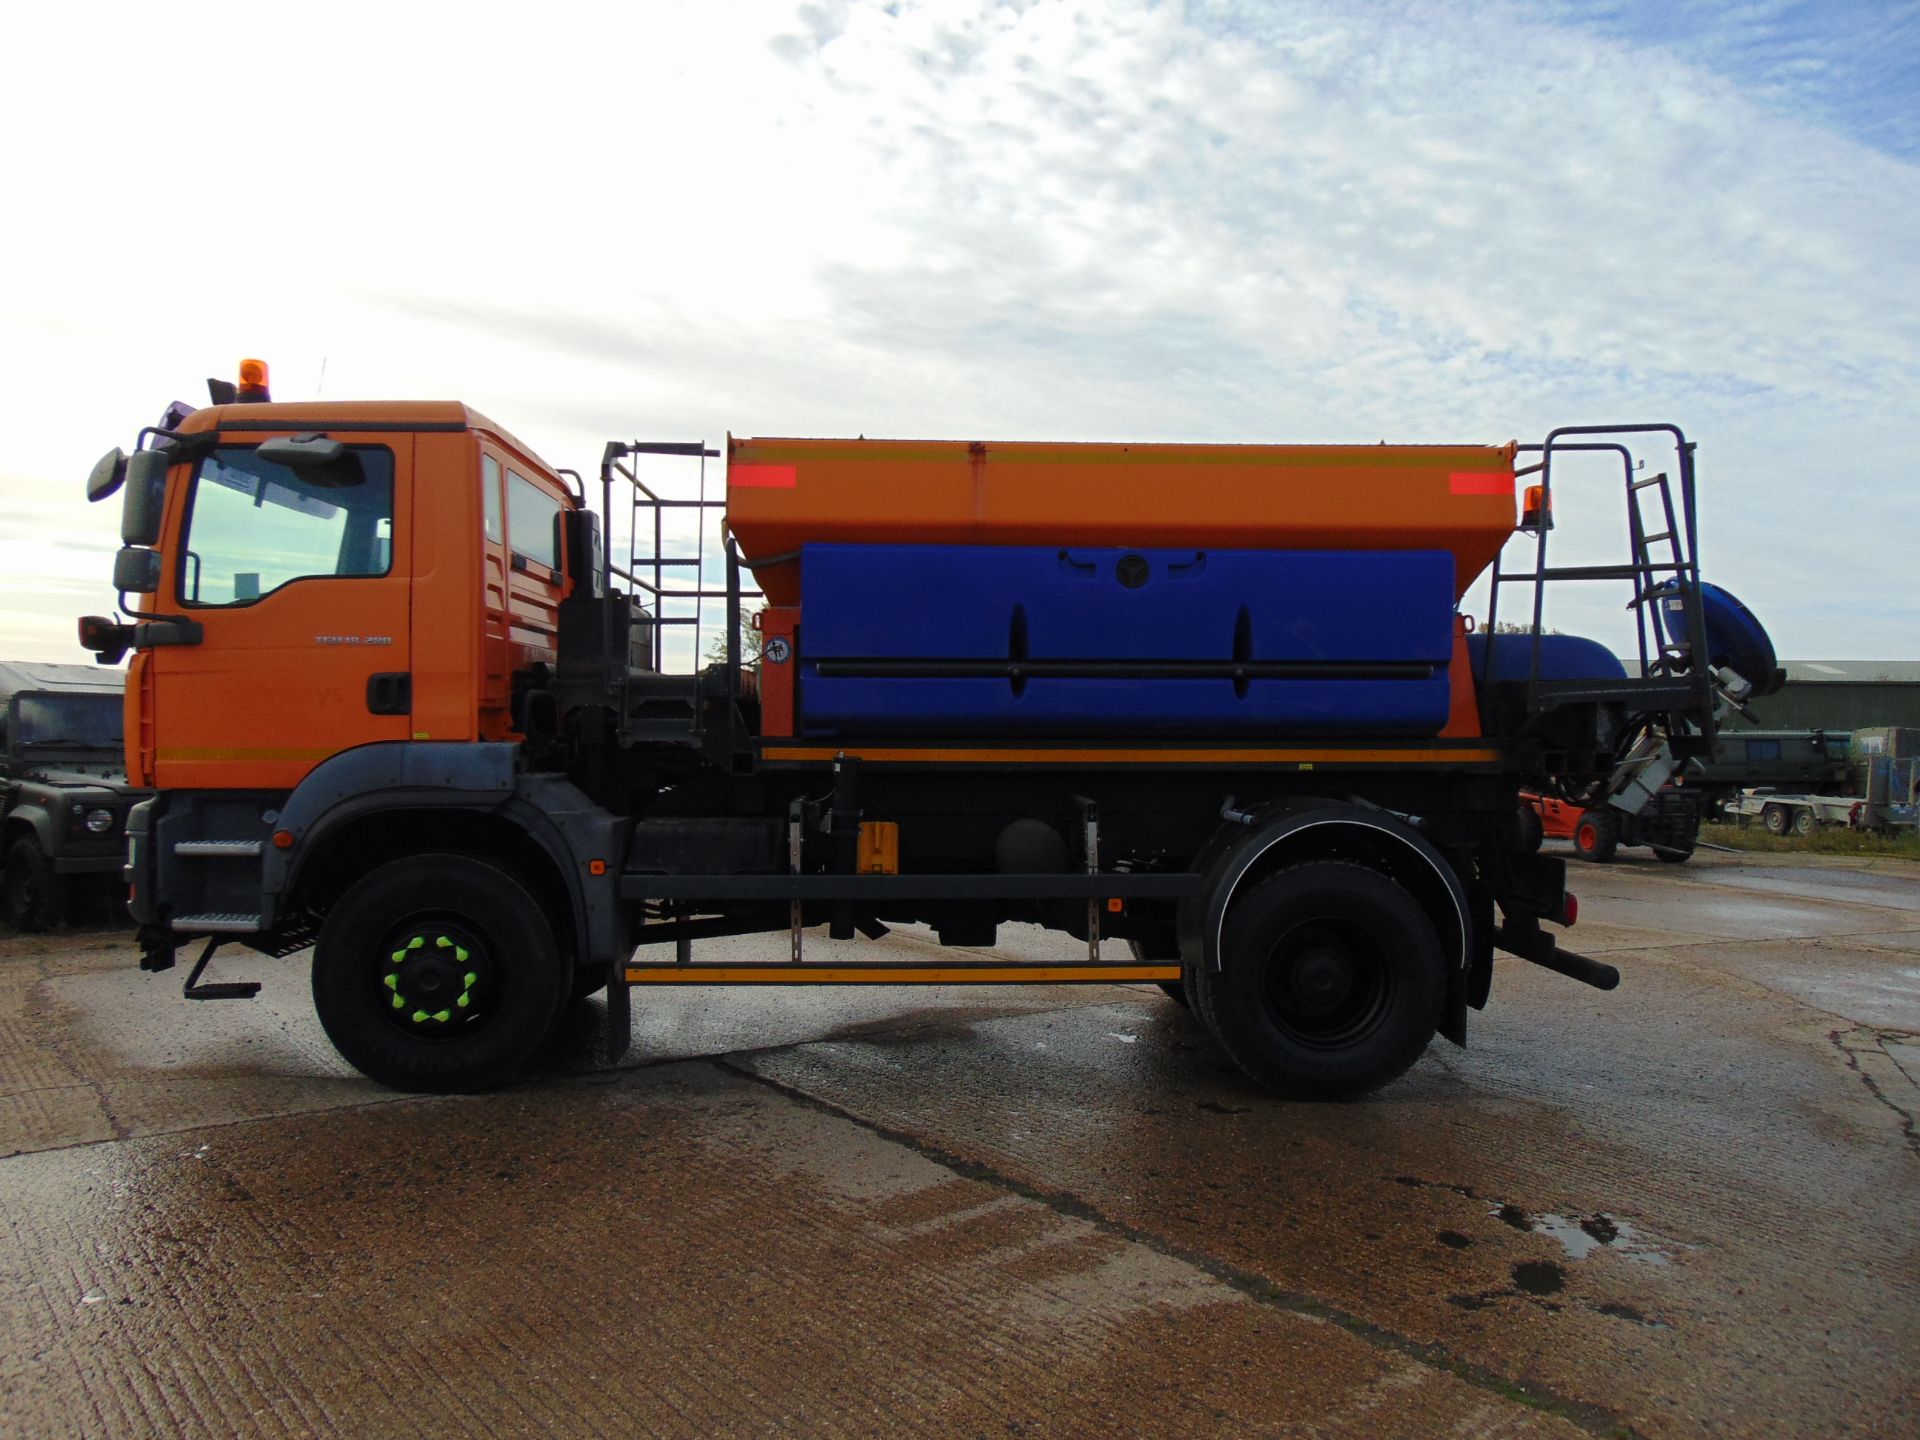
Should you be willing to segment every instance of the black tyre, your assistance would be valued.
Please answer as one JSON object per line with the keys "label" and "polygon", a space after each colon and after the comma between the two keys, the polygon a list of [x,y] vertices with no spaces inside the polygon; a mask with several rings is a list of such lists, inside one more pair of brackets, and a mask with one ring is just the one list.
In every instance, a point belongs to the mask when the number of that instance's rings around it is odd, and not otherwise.
{"label": "black tyre", "polygon": [[1445,989],[1445,957],[1432,923],[1412,896],[1382,874],[1338,861],[1293,865],[1260,882],[1231,907],[1222,937],[1220,970],[1189,970],[1198,1012],[1232,1061],[1255,1082],[1283,1096],[1310,1100],[1347,1098],[1367,1093],[1397,1078],[1422,1054],[1437,1030]]}
{"label": "black tyre", "polygon": [[1676,864],[1686,863],[1694,853],[1694,846],[1690,844],[1683,848],[1656,848],[1654,852],[1657,859],[1663,863]]}
{"label": "black tyre", "polygon": [[1541,848],[1544,838],[1544,824],[1540,812],[1523,800],[1518,809],[1519,849],[1524,852],[1537,852]]}
{"label": "black tyre", "polygon": [[322,1026],[343,1057],[371,1078],[398,1090],[441,1093],[482,1090],[508,1081],[540,1042],[568,993],[571,978],[540,905],[515,875],[485,860],[431,853],[388,863],[347,889],[327,914],[314,954],[311,988]]}
{"label": "black tyre", "polygon": [[1191,1008],[1184,982],[1158,982],[1158,987],[1171,1001],[1184,1008]]}
{"label": "black tyre", "polygon": [[1766,806],[1762,813],[1762,823],[1768,832],[1777,836],[1783,836],[1787,834],[1791,826],[1790,812],[1783,806]]}
{"label": "black tyre", "polygon": [[1618,827],[1614,817],[1605,810],[1583,811],[1576,824],[1573,835],[1573,842],[1576,853],[1585,860],[1596,863],[1606,863],[1613,858],[1618,846]]}
{"label": "black tyre", "polygon": [[66,911],[68,897],[66,881],[54,871],[52,863],[33,836],[27,835],[15,840],[6,851],[4,882],[4,907],[6,919],[16,928],[24,932],[48,931],[60,922]]}
{"label": "black tyre", "polygon": [[576,1003],[585,1001],[606,988],[607,981],[605,968],[576,967],[572,973],[570,987],[570,1000]]}
{"label": "black tyre", "polygon": [[1805,837],[1811,835],[1817,827],[1813,813],[1809,809],[1801,808],[1793,812],[1791,824],[1791,833],[1797,837]]}

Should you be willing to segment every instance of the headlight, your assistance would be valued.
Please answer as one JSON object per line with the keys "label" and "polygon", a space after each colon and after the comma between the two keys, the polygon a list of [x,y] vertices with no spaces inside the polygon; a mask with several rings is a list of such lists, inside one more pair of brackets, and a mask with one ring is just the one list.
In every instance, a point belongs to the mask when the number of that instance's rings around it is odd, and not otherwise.
{"label": "headlight", "polygon": [[97,808],[88,813],[85,823],[89,831],[98,834],[105,834],[114,827],[114,817],[112,811],[102,808]]}

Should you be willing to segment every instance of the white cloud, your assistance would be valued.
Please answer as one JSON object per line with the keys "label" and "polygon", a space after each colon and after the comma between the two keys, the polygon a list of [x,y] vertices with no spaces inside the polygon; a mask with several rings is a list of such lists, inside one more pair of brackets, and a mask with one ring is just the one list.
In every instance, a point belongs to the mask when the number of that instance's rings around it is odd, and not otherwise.
{"label": "white cloud", "polygon": [[[274,358],[279,393],[345,395],[459,394],[560,462],[589,467],[608,434],[925,433],[1020,437],[1326,440],[1534,438],[1561,421],[1677,419],[1701,442],[1707,572],[1743,595],[1792,654],[1916,654],[1911,557],[1862,539],[1863,517],[1890,513],[1916,462],[1907,418],[1920,368],[1920,173],[1658,48],[1503,6],[900,4],[503,10],[450,27],[439,14],[335,9],[328,18],[130,9],[111,26],[46,7],[23,18],[22,51],[43,58],[0,101],[9,134],[35,136],[8,165],[16,212],[35,216],[0,287],[8,496],[32,494],[35,535],[73,535],[71,555],[30,544],[15,577],[104,575],[112,521],[70,499],[93,456],[244,352]],[[68,633],[12,603],[0,629],[0,652],[71,655]],[[1560,623],[1624,641],[1617,600],[1591,598]]]}

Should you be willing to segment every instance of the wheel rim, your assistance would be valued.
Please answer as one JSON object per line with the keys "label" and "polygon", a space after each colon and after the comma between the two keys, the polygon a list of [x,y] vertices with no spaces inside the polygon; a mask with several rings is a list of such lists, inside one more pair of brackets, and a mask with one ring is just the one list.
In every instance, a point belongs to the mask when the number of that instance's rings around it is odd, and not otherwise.
{"label": "wheel rim", "polygon": [[451,1038],[485,1022],[498,989],[499,966],[492,947],[472,927],[450,916],[416,916],[390,929],[376,952],[373,980],[381,1009],[395,1026],[418,1039]]}
{"label": "wheel rim", "polygon": [[1576,848],[1583,853],[1590,853],[1597,848],[1597,829],[1590,821],[1583,821],[1577,828],[1575,838]]}
{"label": "wheel rim", "polygon": [[1386,953],[1374,935],[1363,926],[1349,921],[1324,917],[1298,924],[1275,941],[1264,964],[1263,997],[1271,1020],[1299,1044],[1322,1049],[1340,1049],[1351,1045],[1379,1023],[1391,997],[1394,982]]}

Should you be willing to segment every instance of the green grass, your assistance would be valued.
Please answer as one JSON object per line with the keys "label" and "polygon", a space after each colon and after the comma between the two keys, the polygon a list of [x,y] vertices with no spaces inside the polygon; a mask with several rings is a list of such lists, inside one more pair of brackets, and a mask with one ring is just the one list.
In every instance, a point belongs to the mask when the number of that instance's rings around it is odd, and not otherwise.
{"label": "green grass", "polygon": [[1700,841],[1743,851],[1852,856],[1892,857],[1920,861],[1920,836],[1909,830],[1892,839],[1838,827],[1820,827],[1807,837],[1773,836],[1756,822],[1748,827],[1720,823],[1704,825],[1700,833]]}

